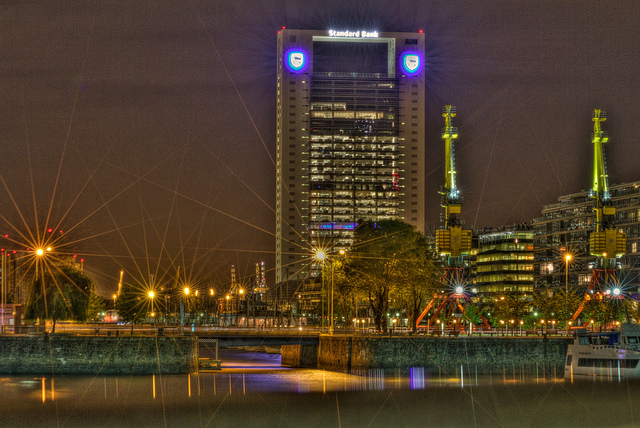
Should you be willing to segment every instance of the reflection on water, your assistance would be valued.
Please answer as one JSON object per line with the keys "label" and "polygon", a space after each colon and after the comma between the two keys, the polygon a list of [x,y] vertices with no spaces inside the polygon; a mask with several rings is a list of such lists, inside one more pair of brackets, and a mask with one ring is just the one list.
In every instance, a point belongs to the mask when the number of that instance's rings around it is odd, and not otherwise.
{"label": "reflection on water", "polygon": [[[68,376],[36,378],[25,376],[7,376],[0,379],[0,426],[230,426],[406,426],[422,425],[435,426],[587,426],[632,425],[640,420],[640,412],[634,404],[640,400],[640,384],[595,380],[571,383],[534,367],[504,367],[500,373],[479,377],[473,367],[462,366],[454,377],[431,374],[419,367],[397,370],[372,369],[355,371],[349,374],[310,369],[281,368],[278,355],[225,352],[221,356],[224,362],[222,371],[184,375],[120,376]],[[596,410],[605,407],[609,410],[605,415]]]}
{"label": "reflection on water", "polygon": [[204,372],[185,375],[109,376],[88,377],[82,376],[69,376],[33,378],[24,376],[6,377],[0,382],[0,395],[5,396],[10,390],[14,394],[35,398],[34,389],[39,388],[37,398],[43,403],[61,398],[70,398],[80,393],[84,396],[96,397],[99,393],[103,399],[127,400],[134,396],[138,399],[148,398],[154,400],[160,396],[164,398],[226,394],[279,393],[313,393],[398,390],[402,389],[417,390],[430,388],[498,385],[535,384],[547,382],[565,382],[554,375],[539,370],[533,373],[522,368],[504,368],[500,375],[478,375],[476,370],[462,366],[455,376],[430,375],[422,367],[411,367],[406,370],[396,369],[365,369],[344,373],[312,369],[293,369],[280,366],[280,356],[261,353],[233,352],[221,352],[222,371]]}

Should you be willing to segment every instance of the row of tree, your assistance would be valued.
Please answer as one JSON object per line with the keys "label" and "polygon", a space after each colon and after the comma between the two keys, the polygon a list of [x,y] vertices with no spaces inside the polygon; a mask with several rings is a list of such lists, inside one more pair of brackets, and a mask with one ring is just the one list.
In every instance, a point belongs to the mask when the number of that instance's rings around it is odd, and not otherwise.
{"label": "row of tree", "polygon": [[[450,285],[442,283],[443,265],[439,257],[430,250],[427,238],[407,224],[396,220],[362,222],[355,231],[354,244],[344,255],[334,254],[327,256],[323,265],[323,276],[332,280],[337,291],[336,302],[338,306],[337,317],[348,319],[356,317],[356,301],[366,301],[379,331],[387,332],[388,316],[395,317],[395,311],[404,312],[412,329],[416,329],[415,321],[427,303],[437,295],[445,295],[453,290],[446,290]],[[496,327],[522,321],[527,329],[540,324],[542,320],[555,321],[558,326],[567,326],[572,316],[583,302],[584,295],[575,290],[545,290],[527,294],[512,292],[496,295],[494,299],[469,305],[460,320],[467,323],[480,324],[480,313]],[[629,300],[595,296],[584,304],[579,323],[589,323],[593,320],[600,325],[612,322],[625,320],[627,316],[638,317],[638,305]],[[442,322],[448,322],[443,313]]]}
{"label": "row of tree", "polygon": [[[408,319],[408,325],[415,329],[415,321],[425,306],[437,295],[445,295],[449,292],[442,283],[443,267],[441,260],[430,250],[427,238],[408,224],[397,220],[365,221],[355,229],[354,243],[345,254],[328,254],[323,263],[323,278],[330,278],[335,290],[336,318],[350,320],[358,317],[357,309],[365,302],[378,330],[386,333],[390,317],[395,318],[396,312],[402,312]],[[29,319],[51,319],[54,330],[57,320],[87,321],[95,318],[104,308],[104,300],[95,294],[93,281],[81,271],[70,264],[55,265],[35,280],[29,298],[25,315]],[[561,289],[555,292],[542,289],[527,296],[521,293],[511,292],[496,296],[492,301],[478,302],[468,306],[465,315],[457,318],[462,322],[480,324],[481,314],[496,327],[521,321],[528,328],[545,320],[555,320],[558,325],[565,325],[583,301],[583,296],[575,291]],[[175,312],[163,306],[170,298],[165,300],[161,295],[149,296],[146,288],[138,284],[124,284],[116,303],[120,318],[132,324],[143,321],[151,311]],[[638,307],[627,300],[594,297],[583,307],[582,320],[603,324],[638,315]],[[182,296],[180,301],[185,313],[207,311],[213,308],[204,306],[206,299],[196,299],[192,296]],[[440,321],[448,322],[444,313]]]}

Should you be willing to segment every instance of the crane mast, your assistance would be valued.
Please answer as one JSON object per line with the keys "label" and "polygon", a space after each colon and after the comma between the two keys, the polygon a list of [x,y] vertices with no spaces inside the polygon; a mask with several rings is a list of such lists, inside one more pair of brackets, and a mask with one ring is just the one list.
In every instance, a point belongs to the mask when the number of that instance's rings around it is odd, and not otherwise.
{"label": "crane mast", "polygon": [[[442,254],[454,259],[460,259],[462,255],[468,253],[471,248],[471,231],[462,229],[460,220],[458,216],[461,212],[461,207],[462,203],[456,183],[455,156],[454,141],[458,136],[458,129],[452,125],[452,118],[456,116],[456,106],[444,105],[442,115],[445,119],[445,126],[442,131],[442,137],[445,142],[445,182],[440,191],[441,197],[441,204],[444,209],[443,215],[444,225],[443,229],[436,231],[436,244],[438,251]],[[454,260],[450,260],[450,264],[455,263]]]}
{"label": "crane mast", "polygon": [[[462,201],[456,183],[454,140],[458,138],[458,129],[452,125],[452,118],[456,116],[456,107],[451,105],[444,105],[442,115],[445,119],[445,126],[442,131],[442,137],[445,142],[445,181],[440,191],[443,211],[443,228],[436,231],[436,246],[439,253],[447,257],[441,282],[451,290],[446,294],[436,293],[416,320],[416,328],[433,307],[435,313],[428,319],[427,330],[431,329],[433,323],[441,313],[445,313],[445,319],[451,319],[453,312],[465,314],[467,305],[473,303],[466,289],[467,284],[463,270],[462,256],[469,253],[471,249],[472,234],[470,230],[462,230],[461,222],[458,216],[461,212]],[[490,324],[480,313],[479,316],[487,329],[490,329]],[[473,328],[470,321],[469,329]],[[457,328],[454,322],[453,329]]]}
{"label": "crane mast", "polygon": [[626,234],[618,232],[613,221],[616,210],[610,196],[604,150],[604,143],[608,142],[607,132],[602,130],[601,123],[606,120],[606,113],[596,108],[593,113],[594,130],[592,140],[594,150],[593,163],[593,184],[589,195],[594,199],[595,223],[595,230],[590,235],[590,254],[602,258],[604,264],[615,264],[615,259],[624,255],[626,251]]}
{"label": "crane mast", "polygon": [[616,210],[610,195],[608,184],[608,178],[603,144],[608,142],[607,132],[602,130],[601,124],[606,120],[606,113],[596,108],[591,116],[594,123],[594,131],[592,135],[593,153],[593,183],[590,192],[590,196],[594,201],[593,209],[595,213],[595,230],[590,233],[589,240],[590,254],[597,257],[597,262],[592,271],[592,276],[581,304],[573,315],[570,321],[574,322],[590,300],[607,298],[621,299],[625,296],[620,286],[619,270],[617,266],[616,259],[623,256],[626,252],[626,234],[617,231],[614,222]]}

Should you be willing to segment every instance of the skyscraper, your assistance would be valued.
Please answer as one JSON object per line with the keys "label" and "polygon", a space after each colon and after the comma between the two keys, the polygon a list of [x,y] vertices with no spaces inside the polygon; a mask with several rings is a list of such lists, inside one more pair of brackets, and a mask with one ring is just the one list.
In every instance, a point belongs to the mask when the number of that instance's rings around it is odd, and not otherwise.
{"label": "skyscraper", "polygon": [[352,242],[354,229],[362,220],[402,219],[424,232],[425,97],[424,58],[424,33],[386,33],[364,30],[296,30],[284,29],[278,32],[277,102],[276,283],[290,278],[306,276],[310,272],[315,248],[321,248],[329,252],[346,247]]}

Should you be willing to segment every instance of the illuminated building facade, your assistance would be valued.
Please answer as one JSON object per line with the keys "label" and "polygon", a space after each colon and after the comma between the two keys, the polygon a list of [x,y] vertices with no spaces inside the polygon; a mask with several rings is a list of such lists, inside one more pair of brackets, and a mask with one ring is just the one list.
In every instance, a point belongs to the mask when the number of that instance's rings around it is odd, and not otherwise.
{"label": "illuminated building facade", "polygon": [[478,235],[478,247],[475,265],[477,294],[481,299],[489,297],[496,293],[517,292],[525,294],[532,292],[534,281],[534,232],[531,226],[524,224],[518,224],[489,231],[484,231]]}
{"label": "illuminated building facade", "polygon": [[291,277],[306,277],[312,268],[314,248],[322,248],[330,254],[351,244],[355,227],[364,220],[402,219],[424,233],[424,204],[425,126],[424,33],[383,33],[363,31],[327,31],[282,29],[278,34],[277,109],[276,284]]}
{"label": "illuminated building facade", "polygon": [[[588,286],[591,279],[596,257],[589,254],[589,235],[595,228],[594,203],[587,190],[573,194],[560,196],[557,203],[544,206],[541,217],[534,219],[532,223],[535,233],[536,258],[535,281],[536,288],[556,288],[568,286],[584,292]],[[640,181],[618,184],[609,186],[612,201],[616,208],[614,222],[618,231],[627,234],[627,254],[617,260],[622,269],[621,282],[627,291],[637,292],[640,280]],[[568,253],[572,255],[568,267],[568,282],[564,256]]]}

